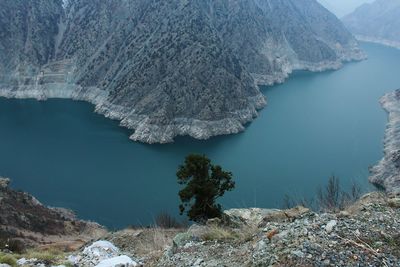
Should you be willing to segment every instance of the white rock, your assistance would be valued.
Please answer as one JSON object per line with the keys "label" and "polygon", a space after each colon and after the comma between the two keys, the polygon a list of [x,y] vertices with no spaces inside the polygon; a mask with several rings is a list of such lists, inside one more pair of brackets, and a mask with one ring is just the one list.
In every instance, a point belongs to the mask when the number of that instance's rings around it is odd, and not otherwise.
{"label": "white rock", "polygon": [[74,264],[79,262],[81,258],[80,256],[73,255],[69,255],[67,260],[71,263]]}
{"label": "white rock", "polygon": [[261,223],[266,215],[272,214],[280,211],[281,210],[273,209],[268,209],[252,208],[248,208],[246,209],[235,209],[225,210],[224,213],[226,215],[234,222],[244,222],[248,224],[257,225]]}
{"label": "white rock", "polygon": [[204,261],[204,260],[200,258],[198,259],[197,259],[193,265],[194,266],[200,266]]}
{"label": "white rock", "polygon": [[359,237],[360,235],[361,237],[361,233],[358,228],[355,232],[355,235]]}
{"label": "white rock", "polygon": [[38,266],[42,266],[38,264],[37,265],[38,259],[34,258],[28,259],[24,258],[22,258],[16,261],[17,265],[24,266],[31,265]]}
{"label": "white rock", "polygon": [[107,241],[98,241],[85,248],[82,253],[83,258],[92,259],[94,259],[95,262],[99,262],[105,259],[107,259],[115,257],[119,255],[119,249],[116,247],[111,243]]}
{"label": "white rock", "polygon": [[105,251],[112,253],[112,252],[117,253],[119,253],[119,249],[109,242],[107,241],[101,240],[95,242],[91,245],[83,250],[83,254],[89,254],[94,253],[96,254],[101,253],[102,250]]}
{"label": "white rock", "polygon": [[0,188],[6,188],[8,187],[10,183],[10,179],[8,178],[4,178],[0,177]]}
{"label": "white rock", "polygon": [[77,255],[72,255],[68,257],[68,261],[75,265],[82,266],[94,266],[105,260],[117,257],[120,255],[119,249],[109,242],[101,240],[93,243],[89,246],[85,247],[83,251]]}
{"label": "white rock", "polygon": [[6,264],[4,264],[0,263],[0,267],[12,267],[10,265]]}
{"label": "white rock", "polygon": [[25,265],[28,261],[24,258],[20,258],[22,259],[17,260],[17,265]]}
{"label": "white rock", "polygon": [[129,257],[125,255],[121,255],[123,256],[119,256],[104,260],[103,260],[95,267],[111,267],[122,266],[129,267],[138,266],[138,264]]}
{"label": "white rock", "polygon": [[306,255],[301,251],[297,250],[293,251],[291,253],[296,256],[300,258],[302,258]]}
{"label": "white rock", "polygon": [[331,233],[336,225],[337,225],[337,221],[335,220],[331,220],[325,227],[325,229],[327,233]]}

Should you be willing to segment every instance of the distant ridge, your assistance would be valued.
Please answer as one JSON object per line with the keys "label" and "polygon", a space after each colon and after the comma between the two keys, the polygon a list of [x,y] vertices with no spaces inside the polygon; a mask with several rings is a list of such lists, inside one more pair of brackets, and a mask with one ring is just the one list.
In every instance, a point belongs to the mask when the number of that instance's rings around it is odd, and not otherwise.
{"label": "distant ridge", "polygon": [[358,39],[365,41],[374,42],[398,48],[400,49],[400,0],[378,0],[370,4],[365,4],[358,8],[354,12],[343,18],[343,21],[350,31],[356,35]]}

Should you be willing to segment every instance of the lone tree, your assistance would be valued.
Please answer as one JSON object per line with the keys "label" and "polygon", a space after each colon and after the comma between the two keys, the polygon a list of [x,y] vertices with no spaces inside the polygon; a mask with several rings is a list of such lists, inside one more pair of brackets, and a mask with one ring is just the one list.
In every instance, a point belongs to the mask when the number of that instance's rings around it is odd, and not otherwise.
{"label": "lone tree", "polygon": [[224,195],[225,191],[230,191],[235,187],[235,183],[232,180],[232,173],[224,171],[219,165],[212,165],[210,159],[203,155],[197,155],[193,154],[186,157],[184,165],[180,166],[177,173],[178,183],[186,186],[178,193],[182,203],[180,206],[180,211],[182,215],[187,209],[187,214],[190,220],[198,222],[203,222],[210,218],[220,217],[222,213],[222,209],[221,205],[216,203],[216,199]]}

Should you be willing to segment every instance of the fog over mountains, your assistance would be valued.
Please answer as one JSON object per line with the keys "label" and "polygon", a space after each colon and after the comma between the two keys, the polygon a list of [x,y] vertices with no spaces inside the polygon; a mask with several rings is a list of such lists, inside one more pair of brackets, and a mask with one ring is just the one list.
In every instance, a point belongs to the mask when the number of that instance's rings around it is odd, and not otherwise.
{"label": "fog over mountains", "polygon": [[258,87],[283,81],[292,71],[301,69],[315,71],[339,68],[343,61],[363,58],[356,41],[337,18],[314,0],[204,0],[200,1],[176,0],[169,1],[153,0],[110,1],[74,0],[1,0],[0,8],[0,96],[45,99],[51,97],[69,98],[88,101],[96,105],[96,111],[114,119],[120,120],[122,125],[134,130],[131,139],[149,143],[160,143],[171,142],[175,136],[186,134],[202,140],[216,135],[236,133],[245,129],[243,125],[255,118],[258,110],[264,107],[266,102]]}
{"label": "fog over mountains", "polygon": [[340,18],[351,13],[352,12],[357,8],[362,5],[366,3],[370,3],[374,1],[375,0],[318,0],[321,4],[333,13],[338,17]]}
{"label": "fog over mountains", "polygon": [[380,43],[395,47],[400,48],[400,0],[378,0],[370,4],[364,4],[352,13],[344,17],[343,21],[348,28],[362,40]]}

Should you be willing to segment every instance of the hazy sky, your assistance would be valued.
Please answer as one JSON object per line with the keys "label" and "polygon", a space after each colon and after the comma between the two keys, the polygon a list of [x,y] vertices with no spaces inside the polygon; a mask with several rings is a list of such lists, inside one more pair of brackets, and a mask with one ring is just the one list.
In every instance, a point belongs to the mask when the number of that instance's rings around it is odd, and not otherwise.
{"label": "hazy sky", "polygon": [[356,8],[364,3],[370,3],[375,1],[373,0],[317,0],[321,3],[328,9],[340,18],[350,13],[356,9],[354,8]]}

